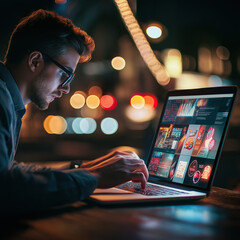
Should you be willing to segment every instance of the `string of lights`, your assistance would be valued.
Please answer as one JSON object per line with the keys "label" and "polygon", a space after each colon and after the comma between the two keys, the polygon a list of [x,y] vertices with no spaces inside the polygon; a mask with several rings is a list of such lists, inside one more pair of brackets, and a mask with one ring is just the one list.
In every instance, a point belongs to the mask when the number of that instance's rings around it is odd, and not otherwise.
{"label": "string of lights", "polygon": [[144,34],[137,21],[132,12],[127,0],[114,0],[115,3],[127,28],[135,43],[144,61],[156,79],[158,83],[162,85],[166,85],[169,83],[170,79],[169,75],[165,68],[159,61],[155,55],[151,47]]}

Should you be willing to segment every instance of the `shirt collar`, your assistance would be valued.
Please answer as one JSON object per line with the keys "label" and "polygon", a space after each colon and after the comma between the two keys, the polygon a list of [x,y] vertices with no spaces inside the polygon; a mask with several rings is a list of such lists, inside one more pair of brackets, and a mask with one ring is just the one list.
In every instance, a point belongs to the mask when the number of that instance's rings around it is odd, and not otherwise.
{"label": "shirt collar", "polygon": [[26,110],[24,105],[23,100],[18,87],[13,77],[5,65],[1,62],[0,63],[0,75],[1,79],[5,82],[10,93],[15,107],[15,110],[21,114],[22,116],[25,114]]}

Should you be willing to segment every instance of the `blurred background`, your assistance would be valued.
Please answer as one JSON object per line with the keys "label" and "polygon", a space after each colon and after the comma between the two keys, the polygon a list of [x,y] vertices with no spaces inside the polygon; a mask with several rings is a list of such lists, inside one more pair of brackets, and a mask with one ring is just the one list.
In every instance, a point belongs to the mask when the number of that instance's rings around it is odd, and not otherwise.
{"label": "blurred background", "polygon": [[[168,90],[233,85],[239,85],[240,76],[240,21],[238,15],[240,3],[232,0],[227,1],[219,0],[184,1],[172,0],[130,0],[126,1],[100,0],[0,0],[1,13],[0,18],[0,60],[3,60],[11,32],[21,18],[40,8],[54,11],[63,16],[69,18],[78,26],[87,32],[95,41],[96,47],[91,62],[82,64],[77,67],[75,79],[71,85],[71,92],[51,104],[48,110],[41,111],[31,104],[27,106],[27,112],[23,120],[22,130],[16,160],[26,162],[46,162],[65,161],[79,159],[91,160],[117,148],[135,150],[142,159],[147,160],[153,136],[160,116],[165,96]],[[238,189],[240,180],[240,99],[238,94],[214,185],[231,189]]]}

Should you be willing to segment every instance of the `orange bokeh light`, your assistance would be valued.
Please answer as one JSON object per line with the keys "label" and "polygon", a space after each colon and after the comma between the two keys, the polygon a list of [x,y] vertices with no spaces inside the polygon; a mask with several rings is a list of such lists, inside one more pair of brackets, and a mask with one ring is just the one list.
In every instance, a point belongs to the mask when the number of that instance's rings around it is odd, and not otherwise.
{"label": "orange bokeh light", "polygon": [[57,116],[49,115],[49,117],[48,115],[44,121],[43,125],[45,130],[48,134],[63,134],[65,131],[67,127],[67,123],[65,119],[63,117],[59,116]]}
{"label": "orange bokeh light", "polygon": [[131,98],[130,102],[131,106],[136,109],[142,109],[144,107],[145,103],[145,98],[144,100],[143,96],[139,95],[135,95]]}
{"label": "orange bokeh light", "polygon": [[133,96],[130,101],[131,106],[136,109],[142,109],[144,107],[148,107],[154,109],[157,107],[157,101],[156,97],[150,94],[137,94]]}
{"label": "orange bokeh light", "polygon": [[100,103],[100,100],[98,96],[94,95],[89,95],[91,96],[88,96],[86,100],[86,104],[89,108],[94,109],[98,107]]}
{"label": "orange bokeh light", "polygon": [[99,99],[102,95],[102,91],[101,87],[97,86],[93,86],[89,89],[88,94],[91,95],[95,95],[99,97]]}

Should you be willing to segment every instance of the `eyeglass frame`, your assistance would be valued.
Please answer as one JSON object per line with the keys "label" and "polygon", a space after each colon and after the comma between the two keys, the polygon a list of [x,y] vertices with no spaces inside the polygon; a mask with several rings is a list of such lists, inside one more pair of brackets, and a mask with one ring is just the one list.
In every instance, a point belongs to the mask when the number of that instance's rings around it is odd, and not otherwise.
{"label": "eyeglass frame", "polygon": [[52,62],[66,73],[70,76],[62,83],[61,84],[60,86],[63,87],[65,86],[72,81],[75,75],[76,74],[72,72],[62,65],[47,54],[42,52],[43,55],[45,56]]}

